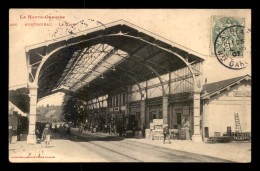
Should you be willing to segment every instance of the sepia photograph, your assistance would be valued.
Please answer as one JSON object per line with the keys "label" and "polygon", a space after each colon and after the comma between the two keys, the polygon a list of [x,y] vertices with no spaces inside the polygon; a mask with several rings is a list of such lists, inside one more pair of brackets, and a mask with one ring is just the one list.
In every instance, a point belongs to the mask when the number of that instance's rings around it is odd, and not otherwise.
{"label": "sepia photograph", "polygon": [[8,125],[8,160],[12,163],[116,163],[124,162],[137,163],[143,162],[192,163],[251,163],[251,157],[251,9],[25,9],[14,9],[9,9],[9,60]]}

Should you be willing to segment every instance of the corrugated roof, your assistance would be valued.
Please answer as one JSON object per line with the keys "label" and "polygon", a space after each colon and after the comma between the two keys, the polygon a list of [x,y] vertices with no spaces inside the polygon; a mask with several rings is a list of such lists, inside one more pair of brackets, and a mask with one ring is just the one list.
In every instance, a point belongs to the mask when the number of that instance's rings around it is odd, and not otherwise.
{"label": "corrugated roof", "polygon": [[252,77],[248,75],[245,75],[241,76],[229,79],[216,82],[204,85],[203,87],[203,91],[201,92],[207,93],[207,95],[217,91],[226,87],[233,83],[246,77],[250,77],[250,78]]}
{"label": "corrugated roof", "polygon": [[10,111],[12,107],[14,109],[12,110],[19,112],[17,113],[23,116],[27,116],[27,114],[23,112],[16,106],[11,102],[9,100],[9,109]]}
{"label": "corrugated roof", "polygon": [[[91,29],[65,37],[55,39],[55,40],[31,46],[26,48],[26,52],[28,63],[34,67],[30,67],[29,80],[32,82],[38,78],[38,93],[37,97],[40,98],[50,94],[57,90],[62,90],[62,86],[76,94],[81,98],[85,99],[87,94],[89,99],[105,95],[119,87],[124,87],[145,81],[145,80],[154,78],[158,75],[162,75],[171,71],[175,71],[188,66],[183,62],[188,59],[188,62],[195,64],[203,61],[206,56],[168,40],[148,31],[123,20],[115,22]],[[46,57],[44,63],[41,63],[43,58],[42,56]],[[95,62],[91,61],[92,57]]]}

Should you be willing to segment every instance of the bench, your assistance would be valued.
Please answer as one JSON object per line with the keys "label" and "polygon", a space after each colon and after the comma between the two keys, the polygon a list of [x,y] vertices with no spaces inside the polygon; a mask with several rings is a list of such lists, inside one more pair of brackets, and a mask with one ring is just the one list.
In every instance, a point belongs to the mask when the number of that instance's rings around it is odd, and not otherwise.
{"label": "bench", "polygon": [[229,136],[218,136],[216,137],[210,137],[207,139],[207,143],[214,143],[218,142],[223,143],[227,143],[231,141],[231,137]]}

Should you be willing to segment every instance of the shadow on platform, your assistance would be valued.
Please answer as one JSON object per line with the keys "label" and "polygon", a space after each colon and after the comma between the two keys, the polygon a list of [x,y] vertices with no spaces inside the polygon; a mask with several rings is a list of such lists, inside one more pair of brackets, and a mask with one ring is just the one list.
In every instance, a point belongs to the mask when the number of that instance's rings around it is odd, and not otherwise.
{"label": "shadow on platform", "polygon": [[[70,134],[66,134],[52,133],[51,136],[51,140],[68,140],[76,142],[81,142],[98,141],[121,141],[127,138],[123,137],[107,135],[108,136],[104,135],[101,136],[94,133],[81,133],[83,134],[75,133],[75,132]],[[23,134],[20,138],[19,142],[20,141],[26,141],[27,139],[27,134]],[[45,142],[44,141],[42,138],[40,141],[41,144]]]}
{"label": "shadow on platform", "polygon": [[78,142],[82,142],[99,141],[121,141],[125,139],[122,137],[112,136],[106,135],[108,136],[102,136],[96,135],[94,132],[92,136],[92,133],[87,133],[87,135],[83,133],[84,134],[72,133],[66,138],[72,141]]}

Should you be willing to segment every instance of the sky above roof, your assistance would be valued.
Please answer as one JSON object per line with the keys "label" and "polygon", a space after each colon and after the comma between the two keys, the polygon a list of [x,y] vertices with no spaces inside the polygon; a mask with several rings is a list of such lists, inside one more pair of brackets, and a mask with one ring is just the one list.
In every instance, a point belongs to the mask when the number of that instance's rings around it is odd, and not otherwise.
{"label": "sky above roof", "polygon": [[[246,29],[250,29],[251,23],[251,15],[250,10],[237,10],[233,9],[223,10],[210,9],[206,10],[202,9],[198,10],[180,9],[176,10],[172,9],[142,9],[122,10],[116,9],[112,10],[106,9],[91,10],[81,9],[65,9],[11,9],[9,15],[10,15],[9,20],[10,25],[9,28],[9,55],[9,86],[15,86],[27,83],[27,72],[25,52],[25,46],[27,46],[64,36],[98,26],[122,19],[167,39],[205,55],[204,72],[204,76],[209,83],[247,74],[251,75],[251,62],[248,67],[242,70],[232,70],[227,68],[220,64],[216,57],[210,57],[209,55],[211,28],[211,19],[212,15],[231,16],[246,18]],[[37,18],[37,16],[61,16],[60,19],[41,18]],[[251,54],[247,53],[247,58],[251,60]],[[32,26],[33,23],[38,23],[39,26]],[[250,42],[250,36],[246,40]]]}

